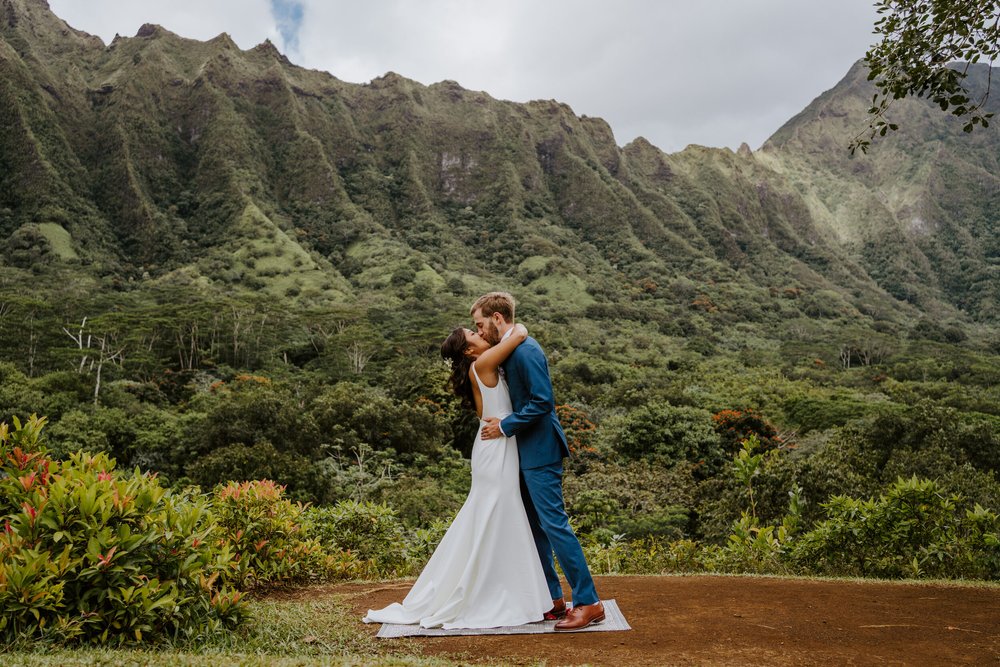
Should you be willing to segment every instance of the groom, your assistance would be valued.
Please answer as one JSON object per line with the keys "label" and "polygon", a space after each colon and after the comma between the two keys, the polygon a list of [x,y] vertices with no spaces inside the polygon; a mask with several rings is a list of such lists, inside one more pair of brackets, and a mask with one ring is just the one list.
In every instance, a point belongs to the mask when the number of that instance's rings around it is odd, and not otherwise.
{"label": "groom", "polygon": [[[570,453],[556,413],[546,356],[535,339],[528,337],[502,365],[509,389],[514,412],[502,420],[491,418],[482,430],[482,438],[486,440],[503,436],[516,436],[521,470],[521,494],[553,602],[553,609],[545,615],[547,619],[561,618],[555,630],[577,630],[605,620],[604,608],[598,597],[581,546],[570,525],[564,506],[562,491],[562,459]],[[499,343],[513,329],[515,302],[510,293],[492,292],[482,296],[472,306],[471,313],[480,336],[492,345]],[[553,559],[554,551],[572,589],[572,607],[568,612]]]}

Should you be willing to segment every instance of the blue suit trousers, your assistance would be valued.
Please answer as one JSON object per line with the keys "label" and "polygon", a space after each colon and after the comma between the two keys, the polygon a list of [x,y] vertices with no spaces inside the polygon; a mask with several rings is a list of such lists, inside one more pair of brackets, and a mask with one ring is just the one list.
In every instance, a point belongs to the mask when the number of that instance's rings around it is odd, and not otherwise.
{"label": "blue suit trousers", "polygon": [[574,606],[593,604],[598,601],[596,590],[579,541],[572,529],[564,505],[562,490],[563,463],[559,462],[539,467],[521,470],[521,494],[550,592],[554,600],[563,597],[562,589],[553,558],[554,553],[572,589],[572,601]]}

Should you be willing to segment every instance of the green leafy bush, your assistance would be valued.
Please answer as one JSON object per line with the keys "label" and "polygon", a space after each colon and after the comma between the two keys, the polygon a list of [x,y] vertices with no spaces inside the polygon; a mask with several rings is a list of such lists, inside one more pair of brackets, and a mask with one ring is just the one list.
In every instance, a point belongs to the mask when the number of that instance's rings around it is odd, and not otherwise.
{"label": "green leafy bush", "polygon": [[705,549],[696,542],[684,539],[680,540],[668,541],[655,537],[646,537],[639,539],[625,539],[624,535],[618,534],[603,540],[585,537],[583,541],[584,552],[591,570],[596,574],[656,574],[686,572],[697,572],[706,570],[704,562]]}
{"label": "green leafy bush", "polygon": [[214,511],[224,540],[233,552],[234,565],[228,575],[233,584],[243,589],[318,579],[356,576],[360,566],[352,554],[343,552],[328,552],[320,542],[310,536],[306,519],[306,507],[300,503],[294,503],[284,497],[284,487],[268,480],[229,483],[216,489],[214,496]]}
{"label": "green leafy bush", "polygon": [[688,508],[693,505],[693,494],[696,483],[693,477],[695,465],[685,462],[670,466],[645,460],[618,462],[595,458],[586,464],[586,473],[571,472],[564,477],[564,493],[568,510],[578,529],[585,533],[603,529],[611,534],[623,534],[632,539],[650,536],[666,539],[682,538],[690,520]]}
{"label": "green leafy bush", "polygon": [[203,456],[188,468],[188,475],[193,482],[204,488],[211,488],[217,484],[233,481],[240,482],[265,479],[274,480],[284,486],[287,494],[294,500],[309,502],[325,500],[330,491],[329,477],[308,458],[293,452],[277,450],[269,441],[249,446],[239,443],[220,447]]}
{"label": "green leafy bush", "polygon": [[220,545],[207,500],[169,493],[151,474],[116,472],[114,462],[104,454],[75,453],[62,463],[50,459],[38,445],[45,420],[32,417],[23,426],[14,419],[14,431],[0,423],[0,522],[0,636],[6,642],[35,639],[72,640],[114,644],[203,635],[240,623],[245,612],[238,593],[221,584],[233,562],[227,547]]}
{"label": "green leafy bush", "polygon": [[404,472],[390,482],[382,484],[366,497],[356,493],[353,498],[359,500],[368,499],[387,504],[396,510],[397,515],[407,529],[426,527],[443,517],[452,517],[460,509],[468,495],[471,482],[470,462],[453,449],[432,461],[426,457],[419,457],[413,466],[406,468]]}
{"label": "green leafy bush", "polygon": [[702,409],[664,404],[644,406],[625,415],[611,418],[605,421],[601,428],[601,438],[608,448],[617,451],[628,458],[637,459],[644,458],[669,464],[687,461],[699,464],[704,474],[716,469],[721,461],[721,442],[713,427],[711,413]]}
{"label": "green leafy bush", "polygon": [[377,450],[393,450],[401,455],[428,454],[438,451],[442,444],[451,440],[450,426],[444,416],[429,402],[406,402],[393,399],[381,390],[349,382],[341,382],[318,395],[310,407],[310,414],[329,443],[340,447],[345,451],[358,450],[363,443]]}
{"label": "green leafy bush", "polygon": [[312,534],[324,545],[349,552],[368,564],[367,574],[385,576],[406,574],[410,570],[408,556],[402,526],[393,509],[384,504],[344,500],[332,506],[309,508],[306,517]]}
{"label": "green leafy bush", "polygon": [[800,538],[794,549],[793,558],[803,568],[814,573],[882,577],[962,577],[996,579],[1000,576],[1000,523],[996,514],[979,506],[963,509],[961,498],[946,494],[936,482],[913,477],[909,479],[900,478],[880,497],[865,500],[842,496],[833,497],[824,505],[828,517]]}
{"label": "green leafy bush", "polygon": [[407,555],[411,572],[416,572],[422,569],[439,544],[445,533],[451,525],[453,519],[437,519],[433,521],[426,527],[417,529],[406,535]]}

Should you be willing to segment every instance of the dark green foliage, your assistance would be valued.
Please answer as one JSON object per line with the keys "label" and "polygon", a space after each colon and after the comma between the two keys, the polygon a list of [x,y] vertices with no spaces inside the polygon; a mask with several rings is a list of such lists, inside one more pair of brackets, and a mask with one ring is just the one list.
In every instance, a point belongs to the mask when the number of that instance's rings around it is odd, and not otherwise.
{"label": "dark green foliage", "polygon": [[270,379],[251,376],[241,376],[228,386],[221,386],[210,395],[201,397],[205,419],[192,427],[192,437],[201,440],[197,452],[206,452],[237,443],[251,445],[267,442],[279,450],[304,455],[315,455],[320,441],[319,430],[311,415],[302,410],[301,400],[294,396],[290,388],[280,386],[272,388]]}
{"label": "dark green foliage", "polygon": [[696,482],[693,474],[698,468],[687,461],[671,466],[640,460],[619,464],[608,461],[595,461],[588,464],[584,473],[567,475],[564,482],[564,492],[569,513],[574,517],[575,524],[583,533],[599,533],[605,536],[623,534],[630,538],[637,539],[647,535],[674,539],[685,535],[690,527],[690,509],[693,505]]}
{"label": "dark green foliage", "polygon": [[811,571],[824,574],[890,577],[960,577],[996,579],[1000,574],[1000,522],[996,514],[979,506],[967,507],[959,498],[950,496],[935,481],[899,478],[884,494],[867,501],[843,496],[832,497],[824,506],[827,517],[796,543],[793,558]]}
{"label": "dark green foliage", "polygon": [[832,427],[844,425],[850,421],[861,417],[867,414],[873,409],[872,405],[858,398],[847,395],[838,397],[824,398],[793,398],[786,402],[783,408],[789,418],[790,422],[796,426],[802,434],[815,430],[824,430]]}
{"label": "dark green foliage", "polygon": [[466,499],[471,485],[471,475],[468,460],[461,457],[456,450],[446,450],[440,456],[433,459],[419,458],[390,484],[385,484],[369,496],[393,507],[401,520],[411,530],[430,525],[437,519],[449,518],[455,515]]}
{"label": "dark green foliage", "polygon": [[312,508],[307,511],[306,518],[310,525],[310,532],[326,545],[350,552],[363,561],[372,561],[376,573],[386,576],[403,574],[407,567],[407,556],[402,527],[394,511],[389,506],[368,502],[342,501],[333,506]]}
{"label": "dark green foliage", "polygon": [[722,455],[721,442],[712,425],[711,413],[701,409],[661,404],[641,407],[625,416],[611,418],[605,422],[602,437],[605,446],[633,459],[646,458],[670,464],[686,461],[697,463],[703,475],[716,470]]}
{"label": "dark green foliage", "polygon": [[219,483],[232,481],[241,482],[265,479],[273,480],[285,487],[289,498],[296,501],[315,502],[330,499],[335,491],[330,488],[330,481],[314,463],[311,459],[292,452],[280,451],[267,441],[248,446],[243,444],[226,445],[210,451],[187,468],[187,475],[191,481],[207,489]]}
{"label": "dark green foliage", "polygon": [[364,444],[378,450],[391,450],[402,455],[409,455],[433,453],[443,444],[451,441],[449,426],[433,404],[427,403],[412,404],[390,398],[382,390],[353,383],[343,382],[325,390],[313,400],[310,407],[316,426],[326,442],[346,452],[356,450]]}

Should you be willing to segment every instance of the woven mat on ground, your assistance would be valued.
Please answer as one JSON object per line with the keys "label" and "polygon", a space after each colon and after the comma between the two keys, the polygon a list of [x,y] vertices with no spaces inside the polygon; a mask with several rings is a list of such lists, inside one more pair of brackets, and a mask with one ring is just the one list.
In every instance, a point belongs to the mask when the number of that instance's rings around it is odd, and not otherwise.
{"label": "woven mat on ground", "polygon": [[[427,636],[431,637],[444,636],[475,635],[504,634],[531,634],[554,633],[556,621],[540,621],[540,622],[516,626],[476,629],[465,629],[461,628],[448,630],[440,628],[423,628],[418,625],[383,624],[377,633],[377,637],[384,638],[394,638],[408,636]],[[571,632],[600,632],[632,630],[617,605],[616,600],[602,600],[605,610],[606,620],[602,623]]]}

